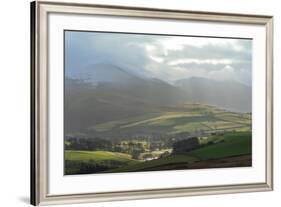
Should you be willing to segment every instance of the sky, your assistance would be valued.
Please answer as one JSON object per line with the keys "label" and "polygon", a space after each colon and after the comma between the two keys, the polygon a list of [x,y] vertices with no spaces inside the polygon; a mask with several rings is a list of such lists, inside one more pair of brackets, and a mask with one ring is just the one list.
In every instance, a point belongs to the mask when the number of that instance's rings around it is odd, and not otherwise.
{"label": "sky", "polygon": [[230,80],[237,81],[246,85],[251,86],[252,51],[252,40],[246,39],[215,38],[205,37],[175,36],[114,33],[67,31],[65,31],[65,70],[66,76],[74,78],[82,76],[83,72],[96,64],[112,64],[139,75],[151,78],[157,78],[167,82],[172,83],[177,80],[193,77],[201,77],[216,80]]}

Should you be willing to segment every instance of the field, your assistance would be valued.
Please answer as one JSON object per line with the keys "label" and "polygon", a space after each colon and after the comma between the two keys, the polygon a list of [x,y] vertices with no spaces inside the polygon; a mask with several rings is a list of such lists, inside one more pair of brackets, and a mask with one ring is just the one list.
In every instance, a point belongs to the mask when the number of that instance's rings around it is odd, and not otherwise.
{"label": "field", "polygon": [[[172,107],[166,112],[144,114],[140,116],[111,121],[97,124],[88,130],[94,130],[98,138],[86,139],[69,138],[65,140],[65,174],[103,173],[143,171],[189,169],[199,168],[251,166],[251,153],[252,147],[251,124],[251,113],[244,113],[232,112],[212,106],[200,104],[186,104],[181,106]],[[175,143],[190,139],[195,138],[195,144],[190,143],[190,145],[195,145],[189,149],[177,149]]]}
{"label": "field", "polygon": [[65,153],[65,157],[66,163],[69,162],[68,165],[72,166],[70,168],[66,167],[66,174],[76,174],[81,172],[81,169],[83,172],[83,167],[90,168],[90,167],[94,162],[95,167],[106,168],[107,164],[108,165],[122,166],[125,164],[132,164],[138,161],[133,160],[129,154],[120,153],[104,151],[80,151],[66,150]]}
{"label": "field", "polygon": [[118,161],[127,162],[132,160],[130,155],[122,153],[111,152],[105,151],[78,151],[68,150],[66,151],[65,152],[65,159],[68,160],[93,160],[99,162],[97,161],[108,160],[114,160]]}

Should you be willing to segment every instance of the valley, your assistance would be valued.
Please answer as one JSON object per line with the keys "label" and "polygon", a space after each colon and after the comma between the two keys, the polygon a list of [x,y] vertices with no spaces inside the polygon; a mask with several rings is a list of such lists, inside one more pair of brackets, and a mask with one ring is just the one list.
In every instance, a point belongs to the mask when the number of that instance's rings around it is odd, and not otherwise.
{"label": "valley", "polygon": [[[174,111],[154,113],[150,113],[143,115],[101,123],[90,127],[96,134],[96,138],[92,138],[68,136],[65,140],[65,174],[78,174],[124,172],[191,169],[217,167],[251,166],[251,114],[232,112],[212,106],[194,103],[189,103],[179,107],[174,107]],[[193,149],[178,149],[175,143],[178,143],[195,138],[198,142]],[[191,145],[194,143],[186,143],[182,145]]]}

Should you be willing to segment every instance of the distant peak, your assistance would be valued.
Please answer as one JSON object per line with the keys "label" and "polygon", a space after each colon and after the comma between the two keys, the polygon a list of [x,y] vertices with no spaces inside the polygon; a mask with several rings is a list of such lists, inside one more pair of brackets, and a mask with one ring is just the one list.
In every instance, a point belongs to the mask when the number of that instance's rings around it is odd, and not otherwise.
{"label": "distant peak", "polygon": [[125,68],[113,63],[94,63],[96,64],[91,64],[90,67],[95,70],[99,69],[103,70],[103,69],[115,71],[119,71],[123,73],[127,73],[126,74],[131,76],[133,77],[137,77],[137,75],[133,74],[131,71],[131,70]]}
{"label": "distant peak", "polygon": [[203,77],[193,76],[186,79],[190,80],[210,80],[210,79]]}
{"label": "distant peak", "polygon": [[202,77],[194,76],[186,78],[182,79],[179,79],[173,82],[176,83],[184,82],[195,81],[214,81],[214,80]]}

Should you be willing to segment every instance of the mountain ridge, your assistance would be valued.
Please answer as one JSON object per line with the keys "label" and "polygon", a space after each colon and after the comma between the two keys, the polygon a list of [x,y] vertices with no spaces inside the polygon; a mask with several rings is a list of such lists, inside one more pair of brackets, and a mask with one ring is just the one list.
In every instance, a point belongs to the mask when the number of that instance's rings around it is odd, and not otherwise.
{"label": "mountain ridge", "polygon": [[[65,101],[64,112],[65,120],[69,120],[65,124],[65,131],[82,131],[87,132],[88,128],[97,124],[114,120],[128,118],[146,114],[177,110],[186,103],[193,102],[216,106],[230,111],[251,112],[251,88],[235,82],[222,82],[204,78],[196,77],[194,78],[177,80],[173,85],[160,79],[154,78],[144,78],[113,65],[104,65],[96,70],[97,73],[93,73],[88,78],[80,79],[65,77]],[[96,74],[96,77],[90,78]],[[111,76],[107,77],[110,72]]]}

